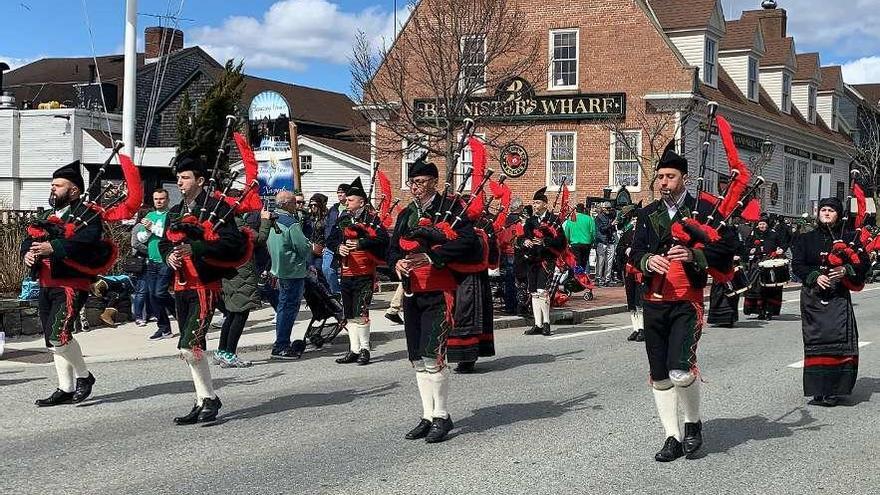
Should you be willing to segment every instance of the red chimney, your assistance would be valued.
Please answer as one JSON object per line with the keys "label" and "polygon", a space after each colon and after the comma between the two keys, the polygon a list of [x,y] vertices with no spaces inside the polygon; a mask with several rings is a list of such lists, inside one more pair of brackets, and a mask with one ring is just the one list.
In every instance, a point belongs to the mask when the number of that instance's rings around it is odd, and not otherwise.
{"label": "red chimney", "polygon": [[154,61],[162,56],[175,52],[183,48],[184,35],[183,31],[177,29],[161,27],[149,27],[145,29],[145,58],[147,63]]}

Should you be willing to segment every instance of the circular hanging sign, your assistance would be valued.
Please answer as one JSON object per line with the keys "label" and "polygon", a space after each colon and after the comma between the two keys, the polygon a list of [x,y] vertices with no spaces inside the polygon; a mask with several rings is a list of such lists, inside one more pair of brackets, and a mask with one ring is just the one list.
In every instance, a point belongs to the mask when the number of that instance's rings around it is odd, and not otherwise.
{"label": "circular hanging sign", "polygon": [[500,164],[504,174],[511,178],[518,178],[525,174],[529,161],[527,152],[521,145],[514,143],[510,143],[501,150],[500,159]]}
{"label": "circular hanging sign", "polygon": [[772,205],[776,205],[778,203],[779,195],[779,191],[778,184],[774,182],[774,183],[771,184],[770,191],[770,201]]}

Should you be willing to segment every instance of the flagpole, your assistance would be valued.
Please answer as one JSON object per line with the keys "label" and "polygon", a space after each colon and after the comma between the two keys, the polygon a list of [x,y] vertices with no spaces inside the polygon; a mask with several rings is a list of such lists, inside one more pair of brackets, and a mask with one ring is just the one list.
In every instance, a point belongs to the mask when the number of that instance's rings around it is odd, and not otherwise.
{"label": "flagpole", "polygon": [[123,113],[122,122],[122,140],[124,144],[124,153],[134,160],[135,140],[136,98],[136,82],[137,60],[136,44],[137,40],[137,0],[126,0],[126,13],[124,47]]}

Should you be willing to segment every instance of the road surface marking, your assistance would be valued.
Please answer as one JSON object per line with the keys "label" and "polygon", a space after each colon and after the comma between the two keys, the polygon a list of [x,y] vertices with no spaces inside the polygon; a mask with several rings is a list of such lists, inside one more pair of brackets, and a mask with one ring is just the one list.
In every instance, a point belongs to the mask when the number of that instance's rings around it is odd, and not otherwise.
{"label": "road surface marking", "polygon": [[616,331],[628,329],[633,329],[632,325],[627,325],[625,326],[615,327],[599,330],[589,330],[572,333],[569,333],[548,337],[548,340],[554,340],[571,338],[578,337],[586,335],[606,333]]}

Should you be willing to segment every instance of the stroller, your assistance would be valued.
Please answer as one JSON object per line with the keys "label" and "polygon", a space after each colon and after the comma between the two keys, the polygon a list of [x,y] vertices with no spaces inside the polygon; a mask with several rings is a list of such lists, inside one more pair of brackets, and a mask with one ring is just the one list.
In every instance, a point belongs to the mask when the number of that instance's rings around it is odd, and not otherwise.
{"label": "stroller", "polygon": [[[304,282],[304,298],[312,313],[312,316],[303,339],[318,349],[333,341],[343,328],[345,323],[342,304],[339,300],[332,295],[326,282],[323,278],[314,268],[310,268]],[[327,322],[332,318],[336,320]]]}
{"label": "stroller", "polygon": [[565,305],[572,295],[584,291],[582,296],[585,301],[591,301],[594,297],[593,290],[595,287],[591,277],[579,266],[572,268],[565,265],[557,264],[550,284],[551,304],[554,307],[560,307]]}

